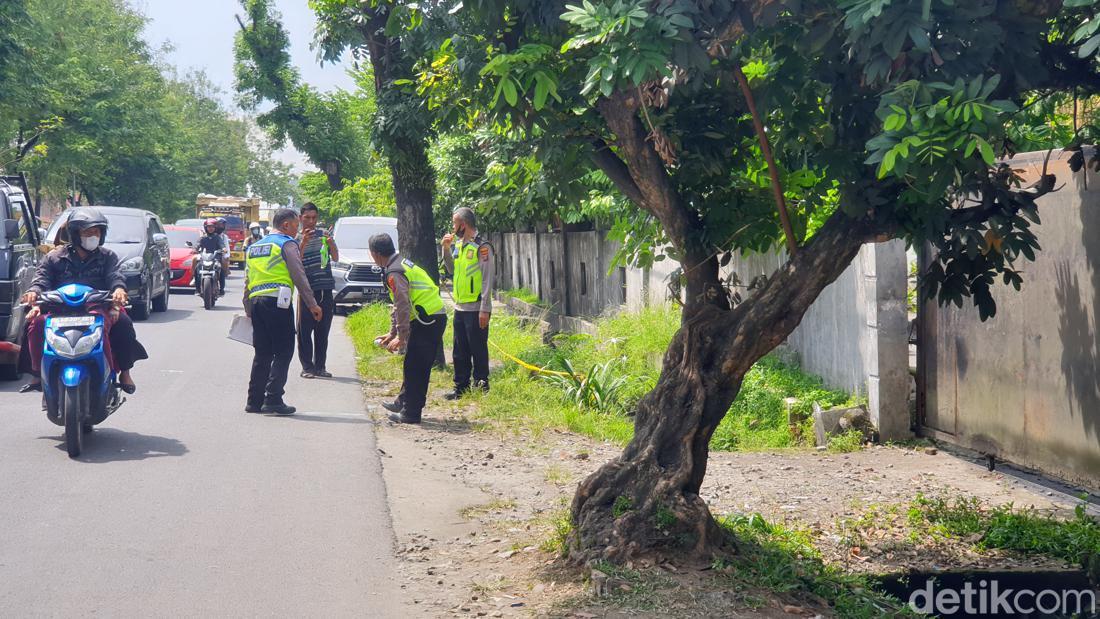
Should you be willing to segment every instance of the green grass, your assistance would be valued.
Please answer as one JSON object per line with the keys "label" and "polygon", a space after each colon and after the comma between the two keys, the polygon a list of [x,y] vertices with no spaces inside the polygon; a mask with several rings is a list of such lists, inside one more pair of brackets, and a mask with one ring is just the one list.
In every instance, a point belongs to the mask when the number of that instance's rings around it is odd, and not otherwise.
{"label": "green grass", "polygon": [[835,453],[849,453],[861,450],[864,443],[864,435],[858,430],[853,429],[835,436],[829,437],[827,445],[828,451]]}
{"label": "green grass", "polygon": [[765,589],[774,593],[795,598],[806,597],[811,602],[815,597],[827,601],[838,617],[853,618],[874,618],[888,616],[913,616],[906,605],[895,599],[877,592],[866,576],[848,573],[825,564],[818,550],[812,545],[812,533],[767,522],[760,514],[745,515],[737,514],[720,520],[720,524],[739,541],[739,552],[733,559],[716,562],[715,568],[728,574],[734,588]]}
{"label": "green grass", "polygon": [[[638,401],[656,385],[665,351],[679,325],[679,313],[671,308],[650,308],[634,313],[623,313],[597,321],[598,335],[560,334],[545,345],[535,322],[506,314],[492,317],[490,355],[502,364],[491,376],[492,389],[488,394],[472,393],[466,399],[477,404],[480,416],[517,428],[540,432],[549,429],[565,430],[623,445],[633,436],[633,418],[628,414],[637,408]],[[821,381],[768,355],[747,373],[739,396],[713,436],[712,447],[717,450],[753,450],[791,447],[808,443],[812,434],[810,415],[814,401],[826,408],[854,403],[849,394],[823,387]],[[616,403],[604,412],[596,412],[569,400],[565,391],[514,363],[504,352],[538,368],[560,369],[562,359],[567,359],[579,374],[587,374],[598,365],[613,364],[616,375],[626,377],[626,384],[615,391]],[[389,330],[389,306],[371,305],[350,316],[347,327],[359,353],[359,371],[367,379],[399,381],[401,376],[400,358],[386,353],[372,343],[374,338]],[[433,385],[447,385],[451,374],[433,371]],[[792,431],[788,421],[788,397],[796,400],[790,408],[800,421]],[[449,345],[451,338],[449,326],[445,341]]]}
{"label": "green grass", "polygon": [[952,499],[944,497],[927,497],[920,495],[910,505],[909,522],[917,528],[945,537],[961,537],[980,536],[977,545],[981,548],[1010,550],[1030,554],[1042,554],[1058,558],[1071,563],[1080,563],[1088,557],[1100,556],[1100,523],[1086,512],[1084,504],[1078,505],[1073,518],[1063,519],[1041,514],[1031,509],[1019,510],[1010,505],[985,508],[977,498],[957,497]]}

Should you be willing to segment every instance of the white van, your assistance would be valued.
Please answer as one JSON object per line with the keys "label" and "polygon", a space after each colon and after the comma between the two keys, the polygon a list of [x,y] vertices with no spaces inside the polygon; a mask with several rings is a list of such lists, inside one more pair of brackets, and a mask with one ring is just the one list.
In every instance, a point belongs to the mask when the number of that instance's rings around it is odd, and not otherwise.
{"label": "white van", "polygon": [[337,305],[355,305],[389,299],[383,279],[383,265],[376,265],[371,258],[368,246],[369,239],[376,234],[387,233],[393,238],[396,247],[400,248],[397,230],[397,219],[389,217],[343,217],[337,220],[332,231],[335,242],[339,250],[340,261],[331,263],[336,284],[334,300]]}

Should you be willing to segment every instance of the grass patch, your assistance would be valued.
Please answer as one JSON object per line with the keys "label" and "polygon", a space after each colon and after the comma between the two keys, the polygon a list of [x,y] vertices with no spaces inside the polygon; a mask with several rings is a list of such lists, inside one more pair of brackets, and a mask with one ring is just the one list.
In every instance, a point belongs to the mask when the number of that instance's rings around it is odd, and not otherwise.
{"label": "grass patch", "polygon": [[1041,514],[1034,509],[1016,510],[1011,504],[988,508],[983,506],[977,498],[958,497],[953,499],[942,497],[931,498],[919,494],[909,507],[909,524],[939,536],[954,538],[977,537],[977,547],[984,549],[1003,549],[1029,554],[1041,554],[1058,558],[1070,563],[1083,564],[1100,555],[1100,522],[1088,514],[1084,503],[1077,505],[1073,518],[1063,519]]}
{"label": "grass patch", "polygon": [[839,617],[864,618],[891,616],[914,616],[902,602],[876,591],[866,576],[847,573],[837,568],[826,565],[812,542],[812,536],[809,532],[792,529],[768,522],[759,514],[747,515],[738,514],[721,520],[721,525],[741,543],[740,553],[732,559],[717,562],[715,568],[727,573],[735,586],[753,589],[765,589],[781,595],[797,598],[808,594],[825,600]]}
{"label": "grass patch", "polygon": [[828,451],[835,453],[849,453],[861,450],[864,444],[864,437],[861,431],[853,429],[844,433],[829,437],[827,445]]}
{"label": "grass patch", "polygon": [[[360,375],[366,379],[395,382],[395,389],[402,380],[402,356],[393,354],[374,344],[374,339],[389,332],[391,306],[383,304],[370,304],[350,315],[346,322],[346,330],[354,345],[357,353],[357,368]],[[433,369],[431,383],[432,388],[446,388],[453,384],[453,372]],[[449,320],[444,341],[448,342],[453,338],[452,326]]]}
{"label": "grass patch", "polygon": [[486,515],[497,512],[510,511],[516,507],[516,501],[508,499],[495,499],[488,503],[480,505],[476,505],[464,508],[459,513],[462,518],[466,520],[471,520]]}
{"label": "grass patch", "polygon": [[[655,387],[667,346],[679,327],[680,315],[674,308],[660,307],[606,317],[597,322],[598,335],[560,334],[545,344],[536,322],[505,314],[492,317],[490,355],[503,364],[491,375],[492,390],[486,394],[472,392],[463,401],[477,405],[480,416],[536,433],[551,429],[564,430],[625,446],[633,434],[633,412],[641,398]],[[752,450],[782,448],[809,444],[812,436],[811,406],[817,401],[825,408],[856,403],[847,393],[823,387],[822,381],[767,355],[747,373],[740,394],[711,440],[713,450]],[[350,316],[346,326],[357,348],[360,374],[369,379],[401,381],[401,359],[372,344],[375,337],[389,331],[389,306],[372,304]],[[590,375],[595,367],[602,383],[564,388],[566,382],[536,377],[507,358],[511,355],[538,368],[560,369],[566,359],[578,374]],[[449,387],[451,373],[435,371],[432,381],[434,387]],[[792,429],[788,416],[788,408],[798,421]],[[451,340],[449,324],[445,344]]]}

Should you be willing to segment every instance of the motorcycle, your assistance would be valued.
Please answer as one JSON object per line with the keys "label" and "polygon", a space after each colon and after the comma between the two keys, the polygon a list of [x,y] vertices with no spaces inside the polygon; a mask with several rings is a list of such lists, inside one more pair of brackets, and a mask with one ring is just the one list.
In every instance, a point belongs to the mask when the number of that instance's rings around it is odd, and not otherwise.
{"label": "motorcycle", "polygon": [[212,309],[217,299],[222,293],[220,287],[223,251],[219,250],[215,252],[204,251],[199,255],[199,268],[196,275],[200,282],[199,290],[203,301],[204,309],[208,310]]}
{"label": "motorcycle", "polygon": [[109,311],[112,303],[110,293],[74,283],[41,295],[37,304],[46,316],[44,349],[41,368],[41,375],[47,418],[55,424],[64,427],[66,449],[70,457],[77,458],[83,449],[83,437],[120,407],[124,401],[105,350],[106,329],[103,315],[92,310]]}

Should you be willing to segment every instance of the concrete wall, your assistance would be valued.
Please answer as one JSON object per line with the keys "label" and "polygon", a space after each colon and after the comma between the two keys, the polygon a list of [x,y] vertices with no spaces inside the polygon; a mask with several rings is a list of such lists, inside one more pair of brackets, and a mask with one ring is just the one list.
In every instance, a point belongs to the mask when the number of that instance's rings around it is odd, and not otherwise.
{"label": "concrete wall", "polygon": [[[786,342],[798,355],[803,369],[824,379],[827,384],[867,397],[869,413],[884,440],[910,436],[908,351],[907,334],[905,243],[900,240],[886,243],[865,245],[847,270],[831,285],[825,289]],[[724,271],[735,271],[746,287],[758,275],[771,275],[785,260],[785,252],[737,256]]]}
{"label": "concrete wall", "polygon": [[[922,312],[921,361],[927,384],[925,399],[921,403],[921,421],[927,432],[967,447],[1100,490],[1100,174],[1072,174],[1066,164],[1067,154],[1051,159],[1050,170],[1065,187],[1038,200],[1042,224],[1034,228],[1042,248],[1033,264],[1021,258],[1016,265],[1023,273],[1024,283],[1020,292],[999,284],[992,291],[999,308],[995,317],[983,323],[970,303],[942,308],[927,302]],[[1044,153],[1018,156],[1011,165],[1026,172],[1025,184],[1038,177]]]}

